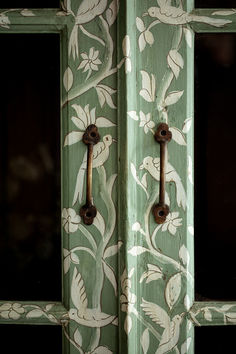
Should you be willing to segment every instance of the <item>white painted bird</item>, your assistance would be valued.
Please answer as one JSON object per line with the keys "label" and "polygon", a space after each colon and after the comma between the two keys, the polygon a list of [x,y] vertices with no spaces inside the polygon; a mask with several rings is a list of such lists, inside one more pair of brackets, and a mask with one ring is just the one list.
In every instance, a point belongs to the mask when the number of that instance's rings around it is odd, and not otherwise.
{"label": "white painted bird", "polygon": [[98,328],[106,326],[114,321],[115,323],[116,315],[110,315],[102,312],[98,309],[95,308],[93,309],[88,308],[88,302],[85,288],[83,279],[80,273],[79,274],[75,267],[73,274],[71,289],[71,298],[73,303],[75,307],[69,310],[69,318],[84,326]]}
{"label": "white painted bird", "polygon": [[[112,136],[108,134],[103,137],[103,141],[96,144],[93,148],[93,156],[92,167],[95,168],[102,166],[105,163],[109,156],[109,148],[113,141],[117,141],[116,140],[112,138]],[[73,203],[74,206],[78,199],[80,203],[82,202],[83,192],[84,179],[87,166],[87,150],[84,155],[83,161],[78,173],[76,182],[76,186],[74,194]]]}
{"label": "white painted bird", "polygon": [[71,52],[74,58],[75,59],[76,54],[78,58],[78,27],[82,25],[91,21],[104,12],[107,6],[107,0],[83,0],[80,5],[79,7],[76,16],[70,9],[70,13],[74,16],[75,20],[75,24],[72,30],[69,42],[69,55]]}
{"label": "white painted bird", "polygon": [[174,316],[172,320],[171,320],[166,311],[156,304],[148,302],[143,299],[141,306],[146,314],[151,318],[153,322],[164,328],[159,344],[158,348],[155,354],[162,354],[167,353],[173,349],[177,344],[179,339],[180,331],[180,326],[184,317],[184,313],[178,314]]}
{"label": "white painted bird", "polygon": [[231,20],[216,19],[205,16],[199,16],[194,14],[188,13],[181,8],[183,7],[175,7],[171,6],[171,0],[157,0],[159,7],[150,7],[147,13],[143,14],[157,19],[158,20],[163,23],[173,25],[181,25],[186,24],[192,22],[199,22],[208,24],[217,27],[221,27],[232,22]]}
{"label": "white painted bird", "polygon": [[[169,163],[167,163],[166,166],[166,182],[174,182],[176,186],[176,198],[178,206],[181,206],[185,211],[186,205],[186,194],[180,178],[173,166]],[[149,156],[148,156],[144,158],[143,162],[140,166],[140,169],[146,169],[151,175],[155,180],[160,181],[160,158],[153,158]]]}

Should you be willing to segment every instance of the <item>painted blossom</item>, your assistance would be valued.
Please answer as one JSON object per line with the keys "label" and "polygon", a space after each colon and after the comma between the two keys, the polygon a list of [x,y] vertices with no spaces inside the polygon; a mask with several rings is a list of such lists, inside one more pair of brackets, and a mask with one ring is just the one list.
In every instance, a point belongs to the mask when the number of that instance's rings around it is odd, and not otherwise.
{"label": "painted blossom", "polygon": [[146,116],[141,110],[140,113],[140,122],[139,127],[143,127],[144,129],[145,134],[147,134],[150,129],[151,132],[153,127],[154,129],[155,124],[151,119],[151,115],[149,112]]}
{"label": "painted blossom", "polygon": [[21,304],[17,303],[6,303],[0,306],[0,317],[7,319],[18,320],[20,317],[25,311]]}
{"label": "painted blossom", "polygon": [[78,70],[84,69],[83,72],[87,72],[88,70],[88,74],[86,80],[89,78],[92,73],[92,71],[98,71],[98,65],[102,64],[102,63],[98,57],[99,56],[99,52],[98,50],[94,50],[94,47],[93,47],[89,49],[89,54],[85,53],[81,53],[81,56],[83,59],[78,68]]}
{"label": "painted blossom", "polygon": [[79,226],[80,220],[81,222],[81,218],[80,216],[76,214],[75,210],[71,208],[64,208],[62,211],[62,225],[67,233],[73,233],[77,231]]}
{"label": "painted blossom", "polygon": [[182,225],[182,218],[179,218],[179,212],[173,212],[169,214],[168,214],[166,218],[166,220],[162,227],[162,231],[167,231],[167,230],[173,235],[175,235],[178,227]]}

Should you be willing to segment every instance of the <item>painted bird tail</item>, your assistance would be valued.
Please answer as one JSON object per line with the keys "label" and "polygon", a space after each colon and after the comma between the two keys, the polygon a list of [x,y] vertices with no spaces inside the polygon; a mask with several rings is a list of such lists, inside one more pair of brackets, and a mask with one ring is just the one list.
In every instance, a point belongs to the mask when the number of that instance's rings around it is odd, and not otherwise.
{"label": "painted bird tail", "polygon": [[191,15],[191,21],[205,23],[215,27],[222,27],[230,23],[232,23],[232,21],[228,20],[220,19],[216,19],[204,16]]}

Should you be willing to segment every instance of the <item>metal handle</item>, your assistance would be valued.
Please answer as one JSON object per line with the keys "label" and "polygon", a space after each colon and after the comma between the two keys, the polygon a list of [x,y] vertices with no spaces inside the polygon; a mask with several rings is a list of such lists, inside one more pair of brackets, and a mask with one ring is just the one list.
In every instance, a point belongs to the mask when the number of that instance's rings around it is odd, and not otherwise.
{"label": "metal handle", "polygon": [[166,218],[166,217],[169,213],[169,209],[168,205],[165,204],[165,177],[166,171],[167,149],[167,143],[171,140],[172,136],[172,134],[167,124],[163,123],[160,123],[154,136],[156,141],[160,144],[160,180],[159,199],[159,203],[154,206],[153,208],[153,212],[156,223],[161,224],[165,222]]}
{"label": "metal handle", "polygon": [[100,136],[97,129],[96,125],[93,124],[88,126],[83,136],[83,142],[88,146],[87,157],[87,171],[86,194],[86,204],[80,208],[80,216],[82,217],[83,221],[86,225],[90,225],[93,223],[95,216],[96,218],[97,211],[96,207],[93,205],[92,190],[92,172],[93,150],[93,146],[99,142],[100,140]]}

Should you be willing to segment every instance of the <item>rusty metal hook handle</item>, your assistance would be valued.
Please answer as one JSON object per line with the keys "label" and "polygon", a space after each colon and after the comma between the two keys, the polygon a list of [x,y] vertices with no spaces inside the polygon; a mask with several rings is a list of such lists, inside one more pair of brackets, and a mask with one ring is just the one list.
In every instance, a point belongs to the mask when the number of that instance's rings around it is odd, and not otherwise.
{"label": "rusty metal hook handle", "polygon": [[83,142],[88,146],[87,155],[87,176],[86,181],[87,179],[86,186],[86,204],[80,208],[80,216],[82,217],[83,221],[86,225],[90,225],[93,223],[95,216],[96,218],[97,211],[96,207],[93,205],[92,190],[92,174],[93,150],[93,146],[97,144],[100,140],[100,136],[97,129],[96,125],[92,124],[87,127],[87,128],[83,136]]}
{"label": "rusty metal hook handle", "polygon": [[166,218],[169,213],[169,209],[168,205],[165,204],[165,177],[166,171],[167,149],[167,143],[171,140],[172,136],[172,134],[167,124],[163,123],[160,123],[157,128],[157,130],[155,134],[155,139],[160,145],[160,180],[159,199],[159,203],[154,206],[153,208],[153,212],[156,223],[161,224],[165,222]]}

